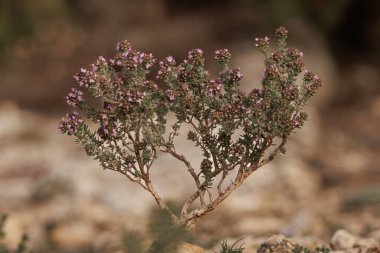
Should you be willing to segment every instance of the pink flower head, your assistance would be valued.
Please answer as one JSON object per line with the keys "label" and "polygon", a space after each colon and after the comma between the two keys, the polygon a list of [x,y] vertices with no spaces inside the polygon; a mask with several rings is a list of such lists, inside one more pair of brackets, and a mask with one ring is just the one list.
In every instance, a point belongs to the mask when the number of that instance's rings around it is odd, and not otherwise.
{"label": "pink flower head", "polygon": [[78,127],[83,124],[83,120],[79,117],[79,113],[75,111],[74,112],[70,114],[66,114],[66,117],[62,118],[62,119],[59,123],[59,124],[58,128],[60,129],[62,133],[67,133],[70,135],[76,134],[78,131]]}
{"label": "pink flower head", "polygon": [[165,91],[165,93],[169,101],[174,101],[175,99],[175,92],[172,90],[169,89]]}
{"label": "pink flower head", "polygon": [[230,60],[231,56],[231,53],[226,49],[222,49],[220,50],[216,50],[215,53],[215,59],[220,63],[226,63]]}
{"label": "pink flower head", "polygon": [[241,73],[240,68],[236,68],[228,70],[228,77],[230,81],[234,82],[238,82],[243,78],[243,74]]}
{"label": "pink flower head", "polygon": [[71,107],[76,107],[80,105],[84,102],[83,93],[83,92],[74,88],[71,88],[71,90],[65,98],[68,105],[73,106]]}

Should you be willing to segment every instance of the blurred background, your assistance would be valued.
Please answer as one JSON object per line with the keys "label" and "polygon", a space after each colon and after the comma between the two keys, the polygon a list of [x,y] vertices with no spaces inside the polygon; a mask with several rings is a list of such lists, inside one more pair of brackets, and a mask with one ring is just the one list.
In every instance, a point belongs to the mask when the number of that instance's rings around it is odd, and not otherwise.
{"label": "blurred background", "polygon": [[[204,247],[211,247],[222,238],[258,238],[280,233],[290,236],[309,236],[326,240],[339,228],[345,228],[355,234],[380,238],[380,14],[380,0],[269,0],[265,1],[251,0],[113,0],[109,1],[93,0],[82,1],[66,0],[0,0],[0,212],[10,215],[4,229],[7,234],[4,242],[14,248],[24,233],[29,235],[29,245],[37,252],[123,252],[126,235],[142,235],[141,240],[148,243],[152,237],[148,233],[154,202],[148,194],[118,174],[102,170],[71,138],[60,134],[56,124],[69,109],[63,98],[72,86],[76,85],[72,77],[79,69],[93,63],[99,55],[110,57],[114,54],[116,41],[128,39],[136,49],[153,53],[158,60],[171,54],[180,62],[191,48],[203,48],[208,61],[207,66],[216,74],[217,69],[212,56],[215,49],[229,48],[233,56],[232,64],[241,67],[244,74],[242,86],[247,91],[259,85],[263,66],[263,58],[254,47],[253,38],[267,35],[273,38],[275,28],[283,24],[289,31],[289,45],[303,50],[307,68],[318,74],[325,84],[308,107],[309,119],[304,128],[292,137],[287,154],[255,174],[214,212],[201,220],[192,235],[192,241]],[[158,189],[165,199],[181,202],[193,189],[188,176],[167,157],[161,156],[155,174]],[[188,151],[194,160],[199,159],[196,152]],[[188,150],[185,140],[181,147]]]}

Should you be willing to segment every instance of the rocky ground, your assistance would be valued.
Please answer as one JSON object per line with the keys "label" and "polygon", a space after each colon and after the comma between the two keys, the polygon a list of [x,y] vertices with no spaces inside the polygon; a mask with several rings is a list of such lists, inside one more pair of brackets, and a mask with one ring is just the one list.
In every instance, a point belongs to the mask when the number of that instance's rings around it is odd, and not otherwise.
{"label": "rocky ground", "polygon": [[[283,235],[274,235],[268,238],[254,238],[243,241],[245,242],[236,243],[234,249],[242,248],[247,253],[253,252],[262,253],[286,253],[301,252],[308,253],[304,250],[312,250],[309,252],[316,252],[317,248],[322,249],[329,249],[329,252],[334,253],[376,253],[380,252],[380,241],[372,238],[363,238],[355,236],[344,230],[338,230],[334,234],[329,242],[324,241],[315,238],[305,237],[288,238]],[[179,246],[178,252],[183,253],[206,253],[207,251],[197,246],[186,243],[184,243]],[[234,241],[233,241],[228,245],[231,247]],[[217,246],[215,250],[219,250]]]}

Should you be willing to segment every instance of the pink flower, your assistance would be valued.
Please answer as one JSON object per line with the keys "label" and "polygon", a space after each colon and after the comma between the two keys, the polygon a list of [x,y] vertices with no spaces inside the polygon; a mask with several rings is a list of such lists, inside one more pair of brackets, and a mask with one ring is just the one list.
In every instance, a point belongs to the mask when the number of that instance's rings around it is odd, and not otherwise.
{"label": "pink flower", "polygon": [[58,128],[60,129],[62,133],[67,133],[70,135],[76,134],[78,131],[78,127],[83,124],[83,120],[79,117],[79,113],[75,111],[74,112],[70,114],[66,114],[66,117],[62,118],[62,119],[59,123],[59,124]]}
{"label": "pink flower", "polygon": [[74,88],[71,88],[71,90],[66,97],[65,96],[67,104],[73,107],[76,107],[80,105],[84,102],[83,93],[83,92]]}

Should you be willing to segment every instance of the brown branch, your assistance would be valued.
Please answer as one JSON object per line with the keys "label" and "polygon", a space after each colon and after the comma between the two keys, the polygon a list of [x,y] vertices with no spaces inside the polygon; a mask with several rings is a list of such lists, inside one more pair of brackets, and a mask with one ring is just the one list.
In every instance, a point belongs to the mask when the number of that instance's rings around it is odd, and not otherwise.
{"label": "brown branch", "polygon": [[198,188],[199,194],[200,203],[202,207],[205,207],[206,205],[205,199],[204,198],[205,192],[204,188]]}
{"label": "brown branch", "polygon": [[[178,219],[176,216],[165,204],[157,192],[154,188],[149,177],[149,169],[151,168],[154,159],[152,159],[151,163],[147,165],[147,172],[144,171],[144,166],[141,160],[141,156],[139,150],[138,144],[139,140],[139,133],[137,133],[141,130],[139,128],[135,133],[135,139],[133,139],[132,135],[129,133],[127,133],[134,147],[135,151],[136,158],[142,175],[142,182],[141,180],[137,181],[144,189],[151,193],[159,207],[163,210],[167,211],[170,215],[174,223],[178,223]],[[155,148],[153,148],[153,154],[154,158],[155,158],[157,154]],[[144,181],[145,185],[143,183]]]}
{"label": "brown branch", "polygon": [[213,210],[225,199],[238,187],[239,187],[252,172],[253,171],[246,171],[240,170],[238,174],[233,182],[210,204],[205,208],[201,208],[193,210],[190,214],[182,216],[181,215],[180,222],[183,224],[193,224],[201,217],[207,213]]}
{"label": "brown branch", "polygon": [[129,141],[129,143],[122,139],[121,140],[121,141],[124,147],[125,146],[130,152],[135,153],[135,149],[134,151],[133,149],[129,147],[129,144],[131,144]]}
{"label": "brown branch", "polygon": [[159,207],[163,210],[168,212],[170,215],[174,223],[176,223],[178,222],[178,218],[177,217],[163,201],[154,188],[149,178],[147,178],[144,180],[146,185],[146,190],[149,191],[154,198]]}
{"label": "brown branch", "polygon": [[211,204],[214,200],[213,195],[210,189],[208,188],[206,188],[206,190],[208,194],[210,202]]}
{"label": "brown branch", "polygon": [[[106,165],[105,164],[105,168],[110,170],[118,172],[124,175],[131,181],[139,184],[142,183],[138,181],[142,181],[141,180],[137,174],[125,168],[125,166],[121,165],[121,168],[115,168],[110,164],[108,162],[108,166]],[[111,151],[113,151],[113,147],[116,149],[116,153],[122,158],[125,158],[123,154],[122,150],[118,145],[116,141],[113,141],[114,145],[114,146],[110,146],[106,147],[107,146],[101,146],[102,153],[103,152],[110,152],[106,150],[110,148],[111,148]],[[133,169],[136,173],[137,171],[137,170],[135,166],[133,166]],[[109,142],[109,145],[113,144],[111,143],[113,142]],[[143,187],[145,186],[143,185],[142,185]]]}
{"label": "brown branch", "polygon": [[148,165],[147,166],[147,173],[149,176],[149,173],[150,169],[154,162],[154,161],[157,157],[157,151],[156,149],[153,145],[151,146],[153,151],[153,155],[152,159]]}
{"label": "brown branch", "polygon": [[159,149],[163,152],[171,154],[174,157],[180,161],[181,161],[186,165],[188,172],[189,172],[196,182],[197,186],[201,185],[200,184],[199,180],[196,173],[195,174],[195,169],[192,167],[190,162],[186,159],[184,155],[178,153],[174,150],[167,146],[164,146],[164,149]]}
{"label": "brown branch", "polygon": [[[127,133],[129,138],[132,142],[134,148],[134,152],[136,156],[136,158],[139,168],[141,174],[146,174],[144,170],[144,168],[141,157],[138,144],[138,140],[134,139],[133,138],[132,136],[129,132]],[[136,137],[136,134],[135,135]]]}
{"label": "brown branch", "polygon": [[[142,180],[131,172],[123,168],[122,170],[114,168],[111,166],[106,166],[106,169],[112,170],[113,171],[118,172],[124,175],[131,181],[137,183],[141,186],[146,190],[148,190],[146,186],[144,185]],[[130,174],[132,175],[129,175]],[[136,178],[133,178],[134,177]]]}
{"label": "brown branch", "polygon": [[[189,223],[194,224],[197,219],[209,212],[213,210],[225,199],[238,187],[242,184],[245,180],[254,170],[245,170],[245,164],[247,157],[246,153],[240,161],[241,161],[235,180],[223,191],[221,191],[221,185],[222,179],[218,185],[218,192],[219,194],[217,198],[213,201],[205,208],[201,208],[193,210],[190,214],[182,213],[181,220],[182,223],[187,224]],[[226,176],[226,172],[224,171],[222,177],[223,181]]]}
{"label": "brown branch", "polygon": [[217,156],[210,150],[210,152],[212,156],[214,167],[216,171],[220,170],[220,168],[218,164]]}
{"label": "brown branch", "polygon": [[183,206],[181,212],[181,217],[185,217],[187,215],[187,211],[188,209],[191,205],[199,196],[199,191],[197,191],[193,193],[187,200]]}
{"label": "brown branch", "polygon": [[[164,149],[160,150],[163,152],[171,154],[174,157],[183,162],[186,166],[189,173],[190,173],[194,180],[197,188],[197,192],[199,192],[199,193],[195,199],[191,201],[190,205],[198,196],[200,198],[201,204],[202,206],[206,206],[204,199],[204,191],[201,183],[200,183],[198,175],[196,174],[195,169],[191,166],[190,162],[186,159],[184,155],[178,153],[174,150],[169,147],[164,145]],[[191,198],[190,196],[189,200]]]}
{"label": "brown branch", "polygon": [[221,192],[221,187],[223,182],[227,175],[227,172],[225,171],[223,171],[222,177],[217,186],[218,194],[220,195],[222,191]]}
{"label": "brown branch", "polygon": [[[199,192],[195,198],[191,200],[192,199],[187,200],[190,202],[189,204],[190,206],[196,198],[200,197],[202,206],[206,206],[202,192],[201,183],[200,183],[198,175],[196,173],[194,168],[192,167],[190,162],[186,159],[184,155],[178,153],[172,148],[166,144],[165,140],[161,137],[161,143],[162,149],[159,150],[163,152],[171,154],[174,157],[185,164],[188,171],[193,178],[195,182],[197,189]],[[155,129],[155,126],[152,122],[152,125]],[[186,202],[184,206],[186,206]],[[186,207],[185,210],[187,210]]]}
{"label": "brown branch", "polygon": [[[205,191],[207,191],[208,194],[211,202],[212,202],[213,197],[211,192],[205,186],[201,187],[200,187],[197,185],[199,193],[200,203],[201,201],[201,206],[204,207],[206,206],[204,198]],[[197,142],[202,148],[206,149],[211,153],[215,171],[216,173],[216,175],[220,173],[221,169],[218,164],[218,162],[216,154],[211,150],[202,144],[201,142],[197,141]],[[190,117],[192,118],[187,117],[188,122],[190,123],[196,132],[197,133],[201,136],[201,134],[198,127],[194,124],[193,120],[193,116]],[[208,128],[208,123],[206,120],[206,125]],[[210,130],[210,135],[212,135],[212,130]],[[199,181],[199,179],[200,173],[197,177]],[[198,122],[200,122],[199,118],[198,120],[197,118]],[[205,183],[206,182],[202,183],[205,184]]]}

